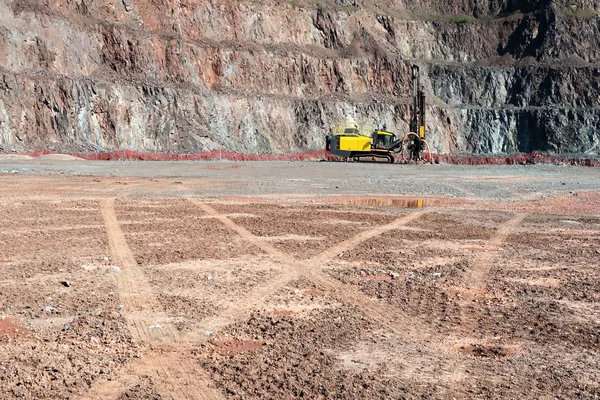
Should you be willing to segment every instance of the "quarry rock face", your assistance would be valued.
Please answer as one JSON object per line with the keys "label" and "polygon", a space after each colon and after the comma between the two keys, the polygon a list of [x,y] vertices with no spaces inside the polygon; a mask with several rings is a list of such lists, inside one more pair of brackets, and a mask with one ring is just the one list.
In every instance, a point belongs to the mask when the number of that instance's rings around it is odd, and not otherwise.
{"label": "quarry rock face", "polygon": [[418,64],[427,96],[427,138],[435,152],[505,153],[538,151],[597,154],[600,150],[600,1],[585,0],[529,1],[447,1],[343,0],[327,1],[121,0],[0,0],[0,152],[45,149],[61,151],[95,151],[121,149],[167,152],[188,152],[221,149],[255,153],[294,152],[324,148],[324,138],[334,123],[347,120],[366,121],[401,135],[407,132],[411,97],[411,65]]}

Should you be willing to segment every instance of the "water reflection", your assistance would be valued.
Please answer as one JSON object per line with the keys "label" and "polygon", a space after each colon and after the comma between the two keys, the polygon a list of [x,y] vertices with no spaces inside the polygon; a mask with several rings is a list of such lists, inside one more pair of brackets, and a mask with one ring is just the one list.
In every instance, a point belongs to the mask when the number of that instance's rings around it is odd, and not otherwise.
{"label": "water reflection", "polygon": [[377,207],[400,208],[418,208],[431,207],[441,205],[442,201],[441,200],[406,198],[366,198],[351,200],[347,204],[358,206]]}

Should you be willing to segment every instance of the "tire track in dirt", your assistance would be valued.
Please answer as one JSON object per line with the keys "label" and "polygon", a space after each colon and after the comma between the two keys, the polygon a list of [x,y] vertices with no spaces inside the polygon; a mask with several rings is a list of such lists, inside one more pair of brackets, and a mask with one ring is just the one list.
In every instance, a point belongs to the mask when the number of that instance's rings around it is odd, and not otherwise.
{"label": "tire track in dirt", "polygon": [[277,249],[264,239],[255,235],[202,201],[190,199],[196,205],[238,233],[241,237],[254,244],[294,270],[294,275],[288,272],[258,289],[261,299],[255,298],[253,292],[240,301],[240,306],[233,310],[224,312],[218,320],[218,327],[224,327],[230,322],[247,314],[247,312],[263,304],[266,299],[295,277],[304,277],[322,289],[333,293],[342,299],[357,307],[366,315],[391,330],[414,339],[422,338],[423,334],[427,331],[427,327],[412,318],[400,315],[397,309],[382,303],[368,296],[352,285],[346,284],[326,275],[321,267],[340,253],[354,247],[367,240],[394,229],[399,229],[423,215],[424,211],[414,212],[399,218],[392,222],[360,233],[334,246],[315,257],[305,262],[300,262],[293,257]]}
{"label": "tire track in dirt", "polygon": [[155,376],[156,384],[159,392],[163,398],[173,400],[209,400],[222,399],[223,397],[216,389],[207,373],[198,365],[191,360],[191,355],[185,353],[185,349],[179,349],[175,348],[174,351],[168,351],[159,355],[152,355],[148,356],[152,370],[156,371]]}
{"label": "tire track in dirt", "polygon": [[162,399],[179,400],[222,400],[223,396],[215,387],[207,373],[193,361],[193,356],[188,353],[189,349],[176,346],[162,347],[145,355],[140,359],[133,361],[126,366],[119,376],[115,379],[97,384],[84,396],[80,396],[80,400],[115,400],[126,390],[131,388],[140,382],[140,377],[146,375],[152,378]]}
{"label": "tire track in dirt", "polygon": [[[516,214],[512,218],[500,225],[495,234],[485,243],[484,250],[475,259],[472,267],[470,271],[465,277],[464,282],[466,288],[457,288],[463,295],[461,305],[460,317],[461,321],[459,331],[452,335],[456,342],[454,346],[456,349],[465,344],[472,345],[476,343],[487,347],[489,341],[494,342],[499,338],[482,335],[480,335],[479,318],[486,312],[484,308],[477,305],[482,303],[478,303],[486,294],[486,283],[494,261],[498,258],[498,253],[502,251],[502,245],[506,240],[510,233],[514,231],[527,215],[525,214]],[[520,347],[521,343],[512,343],[509,339],[509,343],[503,342],[502,347],[510,348],[512,346]]]}
{"label": "tire track in dirt", "polygon": [[401,312],[396,308],[371,297],[361,291],[357,286],[340,282],[339,280],[327,276],[322,266],[331,261],[342,252],[352,249],[361,243],[395,229],[401,229],[411,222],[426,214],[425,210],[411,213],[388,224],[358,234],[334,246],[307,261],[316,268],[302,271],[302,275],[325,290],[332,292],[338,297],[356,307],[367,316],[381,325],[405,338],[422,343],[435,335],[434,331],[427,325],[416,319]]}
{"label": "tire track in dirt", "polygon": [[[121,229],[114,210],[115,198],[102,200],[101,209],[109,240],[109,246],[112,257],[122,268],[123,272],[117,276],[117,285],[120,297],[125,307],[125,318],[135,342],[152,345],[171,345],[180,339],[176,329],[170,324],[158,321],[164,321],[166,317],[160,304],[142,270],[137,263]],[[165,353],[169,356],[149,354],[133,365],[133,372],[124,373],[114,381],[104,382],[95,386],[84,398],[94,398],[115,399],[144,372],[155,379],[162,397],[175,400],[191,400],[222,399],[219,392],[211,388],[210,380],[202,369],[186,358],[184,348]]]}
{"label": "tire track in dirt", "polygon": [[499,227],[496,233],[486,242],[485,247],[497,250],[495,251],[485,251],[480,253],[475,259],[471,269],[465,280],[473,294],[480,293],[485,289],[485,283],[494,262],[498,255],[497,253],[502,250],[501,246],[509,235],[523,220],[528,215],[524,214],[517,214]]}
{"label": "tire track in dirt", "polygon": [[[302,262],[277,249],[273,249],[271,244],[242,227],[217,211],[209,205],[198,200],[189,199],[205,211],[221,221],[245,239],[261,248],[295,271],[297,277],[303,277],[322,289],[331,293],[340,300],[357,308],[360,312],[382,327],[416,346],[418,354],[423,351],[433,356],[439,355],[447,365],[447,370],[452,372],[445,377],[436,377],[451,382],[460,382],[465,376],[464,360],[446,341],[438,339],[439,334],[434,327],[400,311],[392,306],[371,297],[364,293],[356,286],[344,283],[327,275],[322,266],[335,258],[339,253],[353,248],[366,240],[376,237],[394,229],[401,229],[406,225],[423,215],[425,211],[414,212],[401,217],[390,223],[360,233],[324,251],[317,256]],[[250,310],[255,308],[289,281],[292,277],[288,274],[271,281],[260,289],[261,299],[253,299],[252,294],[240,300],[239,304],[244,304],[228,314],[220,314],[224,317],[218,319],[218,327],[224,327],[235,320],[247,315]]]}
{"label": "tire track in dirt", "polygon": [[261,237],[255,235],[249,231],[249,230],[238,224],[225,215],[220,213],[208,204],[195,199],[188,199],[194,204],[208,214],[216,218],[222,223],[237,233],[242,238],[256,246],[283,263],[291,265],[298,263],[296,259],[288,254],[278,249],[266,240]]}
{"label": "tire track in dirt", "polygon": [[115,379],[94,384],[86,394],[79,397],[80,400],[115,400],[126,390],[134,386],[139,383],[141,374],[142,376],[141,370],[137,364],[135,369],[131,368],[132,370],[125,373],[123,372]]}
{"label": "tire track in dirt", "polygon": [[[174,332],[164,324],[160,323],[160,317],[164,317],[161,312],[161,306],[142,270],[138,265],[127,243],[116,216],[114,208],[115,199],[103,199],[101,209],[108,236],[110,252],[113,260],[121,267],[122,271],[116,278],[119,295],[124,307],[127,323],[135,341],[140,342],[167,342],[175,340],[175,336],[165,337],[163,329],[157,328],[150,329],[151,326],[161,325],[168,332]],[[149,320],[143,317],[150,317],[156,320]]]}
{"label": "tire track in dirt", "polygon": [[303,265],[300,274],[319,286],[323,289],[333,293],[343,300],[358,308],[364,314],[388,329],[407,338],[417,341],[422,342],[425,336],[429,336],[434,334],[429,327],[411,317],[401,314],[398,309],[372,298],[364,293],[356,286],[343,283],[336,279],[328,276],[323,269],[323,265],[331,261],[341,253],[353,249],[361,243],[395,229],[400,229],[424,215],[426,211],[412,212],[389,223],[360,233],[322,252],[317,256],[306,261],[310,269]]}
{"label": "tire track in dirt", "polygon": [[342,252],[352,249],[362,242],[381,235],[392,230],[401,228],[420,217],[426,212],[421,211],[419,212],[412,212],[403,217],[399,218],[388,224],[377,227],[373,229],[361,232],[354,236],[322,252],[316,257],[311,258],[309,261],[310,264],[329,261]]}
{"label": "tire track in dirt", "polygon": [[[199,323],[209,331],[216,331],[224,328],[234,322],[248,316],[250,311],[260,309],[273,294],[280,290],[287,284],[300,276],[294,271],[289,271],[281,274],[275,278],[268,280],[263,284],[251,290],[232,307],[226,307],[218,315],[205,318]],[[194,343],[199,341],[197,332],[191,332],[183,336],[182,340],[187,342]]]}
{"label": "tire track in dirt", "polygon": [[[247,229],[233,221],[225,215],[220,213],[209,205],[201,201],[193,199],[188,200],[207,213],[234,231],[243,239],[261,249],[271,257],[285,266],[292,267],[291,269],[282,268],[280,273],[277,277],[267,281],[263,284],[250,291],[244,298],[237,302],[236,307],[227,307],[217,316],[207,318],[202,323],[211,330],[216,330],[222,328],[247,315],[249,311],[258,308],[264,304],[268,298],[291,281],[299,277],[297,271],[299,267],[299,263],[295,258],[280,250],[264,239],[253,234]],[[195,334],[190,334],[185,337],[191,337]]]}

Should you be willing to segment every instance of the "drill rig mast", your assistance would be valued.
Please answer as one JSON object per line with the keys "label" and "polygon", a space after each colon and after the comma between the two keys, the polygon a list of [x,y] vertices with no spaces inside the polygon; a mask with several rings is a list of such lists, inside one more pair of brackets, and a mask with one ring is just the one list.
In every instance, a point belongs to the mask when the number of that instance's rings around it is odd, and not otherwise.
{"label": "drill rig mast", "polygon": [[411,161],[416,162],[421,161],[430,162],[431,158],[429,145],[425,139],[425,110],[426,98],[424,88],[420,83],[420,73],[418,65],[413,65],[412,70],[413,98],[413,103],[411,111],[410,127],[410,132],[405,135],[402,140],[402,144],[400,148],[402,153],[402,160],[407,162]]}

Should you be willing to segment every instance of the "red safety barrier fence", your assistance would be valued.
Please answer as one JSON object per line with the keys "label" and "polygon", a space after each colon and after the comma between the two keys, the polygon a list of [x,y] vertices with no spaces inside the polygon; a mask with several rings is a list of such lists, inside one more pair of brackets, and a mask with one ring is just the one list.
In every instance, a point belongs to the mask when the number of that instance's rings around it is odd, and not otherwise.
{"label": "red safety barrier fence", "polygon": [[504,156],[464,155],[439,155],[437,154],[432,156],[434,163],[447,164],[472,165],[501,165],[524,164],[545,164],[583,166],[596,167],[600,167],[600,159],[596,159],[560,156],[543,154],[538,152],[524,153]]}
{"label": "red safety barrier fence", "polygon": [[[321,160],[336,161],[344,161],[343,157],[332,155],[324,150],[301,153],[273,154],[253,154],[233,152],[224,150],[215,150],[204,152],[183,154],[179,153],[159,153],[141,152],[129,150],[120,150],[111,152],[68,154],[72,156],[88,160],[99,160],[103,161],[116,160],[163,161],[189,161],[212,160],[249,161],[317,161]],[[487,165],[538,164],[573,165],[596,167],[600,167],[600,159],[581,158],[542,154],[538,152],[499,156],[473,155],[455,155],[433,154],[432,161],[436,164]],[[52,154],[62,154],[43,149],[34,152],[12,153],[3,153],[35,157]]]}
{"label": "red safety barrier fence", "polygon": [[153,153],[126,150],[117,152],[105,153],[77,154],[72,155],[89,160],[130,160],[153,161],[187,161],[210,160],[252,161],[296,161],[319,160],[325,158],[325,151],[320,151],[292,154],[253,154],[239,153],[221,150],[214,150],[206,152],[185,154],[173,153]]}

